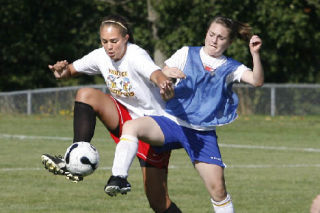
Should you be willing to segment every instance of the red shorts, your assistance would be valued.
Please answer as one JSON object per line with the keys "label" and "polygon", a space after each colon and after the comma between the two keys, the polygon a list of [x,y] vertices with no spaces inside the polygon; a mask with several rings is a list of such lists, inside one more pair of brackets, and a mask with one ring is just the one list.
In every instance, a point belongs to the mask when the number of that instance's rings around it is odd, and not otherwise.
{"label": "red shorts", "polygon": [[[169,151],[158,153],[148,144],[139,140],[139,144],[138,148],[137,157],[138,157],[143,160],[147,163],[158,168],[168,168],[168,165],[171,152]],[[119,136],[120,134],[121,136],[123,124],[128,120],[132,120],[132,119],[126,107],[116,100],[111,96],[110,96],[116,105],[119,117],[119,135],[115,135],[114,134],[110,132],[110,135],[117,144],[120,140]]]}

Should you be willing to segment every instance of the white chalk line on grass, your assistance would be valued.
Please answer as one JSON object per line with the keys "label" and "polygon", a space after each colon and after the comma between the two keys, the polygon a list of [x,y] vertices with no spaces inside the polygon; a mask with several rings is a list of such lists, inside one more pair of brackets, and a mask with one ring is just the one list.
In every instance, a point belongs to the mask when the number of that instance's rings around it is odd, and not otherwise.
{"label": "white chalk line on grass", "polygon": [[294,151],[311,152],[320,152],[320,149],[312,148],[296,148],[292,147],[278,146],[263,146],[251,145],[247,145],[229,144],[225,144],[221,143],[223,144],[219,144],[219,147],[233,148],[250,149],[257,149],[268,150],[285,151]]}
{"label": "white chalk line on grass", "polygon": [[[0,132],[0,138],[9,139],[29,140],[49,140],[64,141],[68,141],[72,142],[73,138],[69,137],[65,137],[51,136],[36,136],[24,135],[20,135],[2,134]],[[106,139],[95,139],[93,140],[100,141],[106,141]]]}
{"label": "white chalk line on grass", "polygon": [[[259,149],[266,150],[287,151],[292,151],[313,152],[320,152],[320,149],[312,148],[297,148],[293,147],[277,146],[265,146],[249,145],[229,144],[219,143],[220,148],[221,147],[231,148],[248,149]],[[29,140],[53,140],[68,141],[72,141],[73,139],[69,137],[46,136],[36,136],[22,135],[18,135],[4,134],[0,133],[0,138],[12,139]],[[96,139],[94,138],[95,141],[106,141],[106,139]]]}
{"label": "white chalk line on grass", "polygon": [[[229,165],[228,164],[227,169],[237,168],[256,169],[278,168],[320,168],[320,164],[292,164],[272,165],[258,165],[253,164],[249,165]],[[27,171],[38,171],[42,170],[45,171],[45,169],[43,168],[0,168],[0,172],[8,172]],[[169,165],[169,169],[178,169],[176,170],[190,168],[190,166],[183,166]],[[99,170],[105,170],[110,171],[111,169],[111,167],[99,167]],[[134,166],[130,169],[132,170],[136,170],[139,169],[140,171],[140,167],[138,166]]]}
{"label": "white chalk line on grass", "polygon": [[11,139],[28,140],[53,140],[66,141],[70,141],[73,139],[69,137],[64,137],[48,136],[36,136],[22,135],[18,135],[4,134],[0,134],[0,138]]}
{"label": "white chalk line on grass", "polygon": [[[219,144],[220,147],[244,149],[257,149],[266,150],[287,151],[310,152],[320,152],[320,149],[312,148],[296,148],[280,146],[279,147],[273,146],[264,146],[248,145],[228,144],[224,144],[223,143]],[[315,168],[320,167],[320,164],[295,164],[273,165],[259,165],[254,164],[250,165],[228,165],[228,168],[251,168],[255,169],[264,168]],[[12,139],[29,140],[55,140],[72,141],[72,138],[66,137],[44,136],[35,136],[21,135],[1,134],[0,132],[0,138]],[[29,171],[44,170],[44,168],[0,168],[0,172],[21,171]],[[189,168],[189,167],[169,165],[169,169],[180,169]],[[98,169],[111,170],[111,167],[102,167]],[[104,139],[94,139],[97,141],[107,141]],[[134,167],[130,169],[140,169],[140,167]]]}

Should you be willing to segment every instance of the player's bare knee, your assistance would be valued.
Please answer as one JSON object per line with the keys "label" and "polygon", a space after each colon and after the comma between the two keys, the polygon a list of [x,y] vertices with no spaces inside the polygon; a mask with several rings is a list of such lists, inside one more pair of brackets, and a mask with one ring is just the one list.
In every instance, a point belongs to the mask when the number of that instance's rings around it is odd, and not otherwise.
{"label": "player's bare knee", "polygon": [[125,122],[123,126],[122,134],[126,134],[130,135],[137,136],[138,130],[134,120],[129,120]]}
{"label": "player's bare knee", "polygon": [[206,187],[209,193],[214,200],[217,201],[223,200],[227,195],[227,190],[226,192],[225,184],[223,183],[217,182],[219,183],[213,183],[207,184],[207,186]]}
{"label": "player's bare knee", "polygon": [[227,195],[227,193],[225,189],[220,187],[221,188],[218,188],[214,189],[212,193],[210,194],[214,195],[211,197],[216,201],[220,201],[225,199]]}
{"label": "player's bare knee", "polygon": [[101,106],[105,106],[108,104],[104,102],[103,101],[106,96],[102,91],[92,88],[82,88],[78,90],[76,96],[76,101],[79,102],[81,102],[90,105],[95,111],[99,113],[101,110]]}
{"label": "player's bare knee", "polygon": [[92,88],[82,88],[78,90],[76,96],[76,101],[85,103],[90,104],[89,101],[92,96],[92,94],[93,94],[95,90]]}

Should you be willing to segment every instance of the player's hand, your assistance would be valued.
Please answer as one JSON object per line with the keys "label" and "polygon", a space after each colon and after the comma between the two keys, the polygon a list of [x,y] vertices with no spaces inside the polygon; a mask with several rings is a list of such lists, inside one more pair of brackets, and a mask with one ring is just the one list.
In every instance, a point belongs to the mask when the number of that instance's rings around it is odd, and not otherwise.
{"label": "player's hand", "polygon": [[177,79],[177,78],[179,79],[184,78],[187,76],[179,69],[174,67],[170,67],[166,66],[162,69],[162,71],[168,78],[172,78]]}
{"label": "player's hand", "polygon": [[69,77],[70,74],[68,68],[69,63],[65,60],[61,61],[56,62],[54,65],[48,65],[49,69],[53,72],[54,76],[58,79]]}
{"label": "player's hand", "polygon": [[255,35],[253,35],[250,40],[249,45],[250,51],[252,55],[258,53],[262,45],[262,41],[259,36]]}
{"label": "player's hand", "polygon": [[160,85],[160,92],[161,96],[164,101],[167,101],[174,97],[174,90],[173,83],[169,80],[167,80],[163,82]]}

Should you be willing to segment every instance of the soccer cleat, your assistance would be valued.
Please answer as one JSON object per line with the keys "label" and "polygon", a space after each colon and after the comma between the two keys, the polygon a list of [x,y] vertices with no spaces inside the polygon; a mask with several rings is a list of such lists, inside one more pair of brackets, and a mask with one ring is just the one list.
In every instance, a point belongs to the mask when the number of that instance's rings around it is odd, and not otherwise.
{"label": "soccer cleat", "polygon": [[65,177],[73,182],[78,182],[83,180],[83,177],[81,176],[71,174],[67,169],[66,166],[65,162],[62,156],[54,156],[47,154],[43,154],[41,157],[42,162],[47,170],[55,175],[62,175],[67,176]]}
{"label": "soccer cleat", "polygon": [[131,186],[127,179],[119,176],[111,176],[108,181],[106,187],[105,185],[104,191],[110,196],[115,196],[118,194],[116,193],[127,194],[127,192],[131,191]]}

